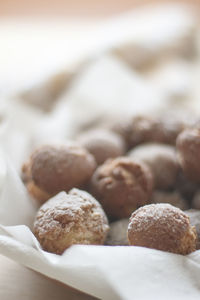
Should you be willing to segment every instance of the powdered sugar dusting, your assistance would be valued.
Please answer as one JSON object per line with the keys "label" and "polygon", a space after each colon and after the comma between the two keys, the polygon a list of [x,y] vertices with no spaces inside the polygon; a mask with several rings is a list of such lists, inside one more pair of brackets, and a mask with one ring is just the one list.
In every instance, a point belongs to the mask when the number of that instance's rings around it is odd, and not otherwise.
{"label": "powdered sugar dusting", "polygon": [[129,229],[134,223],[134,230],[141,231],[148,228],[157,223],[159,225],[164,225],[168,228],[175,230],[173,227],[176,224],[181,226],[183,231],[185,231],[189,225],[189,218],[179,209],[169,204],[166,204],[162,203],[160,204],[151,204],[140,208],[132,214],[131,219],[130,218],[131,222],[129,225]]}
{"label": "powdered sugar dusting", "polygon": [[140,208],[132,214],[128,228],[128,236],[130,244],[133,245],[141,246],[182,254],[188,254],[196,249],[196,234],[194,228],[190,224],[189,218],[184,212],[177,208],[169,204],[151,204]]}
{"label": "powdered sugar dusting", "polygon": [[34,232],[44,249],[51,252],[61,253],[72,244],[102,244],[104,241],[109,228],[107,219],[105,214],[99,203],[90,195],[77,189],[72,189],[68,194],[63,191],[45,203],[39,210],[36,217],[34,225]]}

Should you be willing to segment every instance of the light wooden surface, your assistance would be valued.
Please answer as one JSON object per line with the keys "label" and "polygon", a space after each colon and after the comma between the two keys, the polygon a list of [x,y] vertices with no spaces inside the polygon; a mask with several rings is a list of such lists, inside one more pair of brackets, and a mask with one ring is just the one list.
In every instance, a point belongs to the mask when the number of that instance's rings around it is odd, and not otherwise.
{"label": "light wooden surface", "polygon": [[38,274],[6,258],[7,257],[0,256],[0,299],[3,300],[65,300],[92,300],[97,299],[81,293],[63,285]]}

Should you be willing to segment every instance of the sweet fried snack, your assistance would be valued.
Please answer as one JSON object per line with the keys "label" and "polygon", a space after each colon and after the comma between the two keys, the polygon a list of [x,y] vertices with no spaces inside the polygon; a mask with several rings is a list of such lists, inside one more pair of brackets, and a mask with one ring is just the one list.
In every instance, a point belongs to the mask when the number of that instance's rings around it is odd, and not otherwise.
{"label": "sweet fried snack", "polygon": [[125,145],[123,140],[120,136],[113,132],[108,130],[98,129],[100,130],[91,130],[84,133],[78,138],[79,143],[91,153],[95,158],[98,165],[103,164],[106,159],[121,156],[125,153]]}
{"label": "sweet fried snack", "polygon": [[145,164],[141,163],[133,160],[127,157],[119,157],[117,158],[108,160],[102,165],[98,167],[91,178],[90,189],[91,192],[102,205],[104,209],[108,216],[112,219],[116,219],[130,217],[132,211],[143,205],[149,203],[153,187],[153,180],[151,172]]}
{"label": "sweet fried snack", "polygon": [[82,187],[91,177],[96,167],[96,163],[94,158],[87,150],[76,144],[67,143],[62,145],[47,145],[38,149],[32,154],[28,163],[26,163],[22,169],[24,179],[30,193],[34,196],[41,202],[43,202],[61,191],[68,191],[74,187]]}
{"label": "sweet fried snack", "polygon": [[155,143],[150,144],[144,144],[136,147],[131,151],[129,152],[129,156],[133,158],[138,159],[142,161],[148,165],[152,172],[154,178],[155,184],[155,188],[162,189],[167,189],[172,187],[175,185],[178,174],[179,168],[176,156],[175,148],[173,146]]}
{"label": "sweet fried snack", "polygon": [[190,220],[192,226],[195,226],[197,235],[197,250],[200,249],[200,210],[198,209],[188,209],[190,210],[186,210],[185,213],[189,216]]}
{"label": "sweet fried snack", "polygon": [[179,208],[182,210],[184,210],[188,209],[188,204],[186,200],[182,197],[178,191],[162,191],[156,190],[152,195],[151,202],[155,204],[160,203],[167,203]]}
{"label": "sweet fried snack", "polygon": [[122,136],[126,142],[129,149],[141,144],[146,143],[159,143],[166,144],[175,145],[176,139],[179,133],[185,128],[185,124],[182,121],[172,122],[163,118],[161,119],[157,117],[144,115],[137,115],[117,123],[113,127],[113,131],[116,132]]}
{"label": "sweet fried snack", "polygon": [[69,193],[61,192],[41,206],[36,216],[34,224],[34,233],[44,250],[58,254],[62,254],[68,247],[74,244],[99,245],[103,244],[106,238],[107,233],[109,229],[107,218],[100,204],[88,193],[77,189],[72,189]]}
{"label": "sweet fried snack", "polygon": [[198,192],[198,183],[190,180],[183,172],[184,171],[180,170],[176,181],[175,188],[181,194],[183,198],[188,200],[190,204],[192,201],[192,200],[197,192]]}
{"label": "sweet fried snack", "polygon": [[200,182],[200,164],[198,163],[200,160],[200,129],[198,128],[190,128],[192,129],[187,129],[185,130],[181,133],[180,134],[177,139],[177,143],[178,159],[181,166],[185,175],[191,180],[195,182]]}
{"label": "sweet fried snack", "polygon": [[128,228],[128,237],[130,245],[139,246],[175,253],[185,255],[190,253],[196,250],[196,246],[197,236],[196,232],[195,227],[191,226],[189,217],[185,213],[179,209],[169,204],[150,204],[152,205],[147,205],[140,208],[131,215],[130,222]]}

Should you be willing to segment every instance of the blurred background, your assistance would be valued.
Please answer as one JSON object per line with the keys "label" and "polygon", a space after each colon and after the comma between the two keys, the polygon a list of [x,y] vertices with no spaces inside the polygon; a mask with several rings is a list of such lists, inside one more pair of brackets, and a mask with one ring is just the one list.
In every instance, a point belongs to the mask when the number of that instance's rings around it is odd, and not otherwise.
{"label": "blurred background", "polygon": [[[61,0],[51,1],[0,0],[0,95],[2,100],[13,97],[25,100],[25,102],[43,110],[51,110],[56,102],[68,87],[77,86],[76,75],[80,76],[83,69],[81,66],[86,66],[86,74],[89,66],[88,62],[109,54],[134,72],[129,76],[118,70],[123,78],[132,76],[136,86],[141,85],[141,79],[146,81],[156,92],[156,98],[152,92],[152,98],[166,99],[176,101],[183,99],[192,100],[197,96],[196,82],[199,74],[198,46],[199,42],[199,18],[200,0],[189,1],[151,0],[98,1],[84,0],[67,1]],[[136,91],[142,98],[140,91],[144,88],[140,87],[135,91],[129,90],[128,102]],[[102,81],[98,68],[95,70],[96,82]],[[82,98],[88,98],[88,91],[78,91]],[[112,103],[114,96],[105,97],[106,101]],[[106,69],[110,65],[106,63],[104,72],[109,73]],[[88,80],[88,87],[95,84]],[[94,101],[98,102],[98,97],[94,97]],[[111,95],[108,88],[106,95]],[[104,86],[98,89],[104,90]]]}
{"label": "blurred background", "polygon": [[[66,0],[57,0],[59,1],[51,0],[38,1],[14,0],[15,1],[9,0],[0,0],[0,12],[1,16],[28,16],[32,15],[37,16],[52,16],[75,17],[90,18],[103,17],[108,16],[120,13],[134,8],[143,5],[151,3],[162,3],[169,2],[174,3],[174,0],[125,0],[121,1],[109,0],[110,1],[102,0],[103,1],[95,0],[72,0],[74,1]],[[193,4],[198,6],[200,2],[199,0],[177,0],[176,2]]]}
{"label": "blurred background", "polygon": [[139,0],[129,0],[117,1],[111,0],[107,1],[87,0],[83,1],[77,0],[72,1],[62,0],[55,1],[51,0],[38,1],[12,0],[0,0],[0,45],[1,49],[0,56],[0,94],[5,95],[12,94],[44,79],[60,69],[66,65],[84,57],[98,42],[97,29],[106,21],[123,13],[138,9],[147,5],[152,4],[158,5],[165,3],[177,4],[175,3],[188,4],[194,7],[194,11],[198,12],[200,0],[192,1]]}
{"label": "blurred background", "polygon": [[[29,114],[36,113],[32,123],[35,124],[35,118],[40,118],[40,113],[50,113],[48,123],[41,138],[42,142],[53,129],[56,136],[61,136],[62,128],[71,128],[65,135],[69,137],[90,124],[96,119],[102,119],[106,122],[111,117],[106,115],[109,111],[115,116],[122,113],[127,114],[159,110],[172,106],[176,108],[194,106],[198,103],[200,67],[199,50],[199,18],[200,0],[193,1],[147,0],[99,1],[95,0],[53,1],[0,0],[0,96],[1,102],[11,103],[7,110],[9,115],[16,115],[16,129],[20,125],[24,130],[24,122],[28,122]],[[70,125],[65,123],[66,115],[75,116]],[[41,134],[42,125],[38,125],[39,129],[37,135]],[[21,114],[24,109],[29,109],[28,113]]]}
{"label": "blurred background", "polygon": [[[52,16],[75,17],[79,16],[83,18],[88,17],[92,18],[109,16],[115,14],[143,5],[151,3],[160,3],[169,2],[174,3],[174,0],[126,0],[120,1],[108,0],[110,1],[102,0],[103,1],[95,0],[83,0],[85,1],[77,0],[72,1],[68,0],[56,0],[58,1],[48,0],[41,1],[37,0],[35,1],[17,0],[0,0],[0,12],[1,16],[28,16],[32,15],[37,16]],[[187,3],[191,4],[193,1],[193,4],[198,6],[200,2],[199,0],[178,0],[175,2]]]}

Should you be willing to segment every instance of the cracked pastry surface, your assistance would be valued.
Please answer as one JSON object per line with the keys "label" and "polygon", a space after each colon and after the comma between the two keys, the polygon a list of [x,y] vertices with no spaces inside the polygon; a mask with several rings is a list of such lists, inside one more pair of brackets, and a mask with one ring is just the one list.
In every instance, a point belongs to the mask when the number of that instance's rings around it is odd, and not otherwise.
{"label": "cracked pastry surface", "polygon": [[127,157],[117,157],[119,158],[111,159],[107,160],[104,164],[98,167],[94,173],[91,179],[90,188],[91,194],[93,194],[97,200],[101,203],[104,209],[108,216],[112,219],[116,219],[130,217],[132,211],[143,205],[147,204],[149,202],[153,187],[153,180],[151,172],[146,165],[139,162],[133,160]]}
{"label": "cracked pastry surface", "polygon": [[58,254],[62,254],[68,247],[74,244],[100,245],[104,243],[109,227],[107,218],[100,204],[88,193],[77,189],[72,189],[69,193],[61,192],[49,200],[39,209],[34,222],[34,233],[44,250]]}
{"label": "cracked pastry surface", "polygon": [[191,226],[189,217],[185,213],[179,209],[169,204],[151,204],[140,208],[131,215],[130,222],[128,226],[128,237],[130,245],[141,246],[174,253],[186,255],[196,250],[196,246],[197,236],[196,232],[195,227]]}

